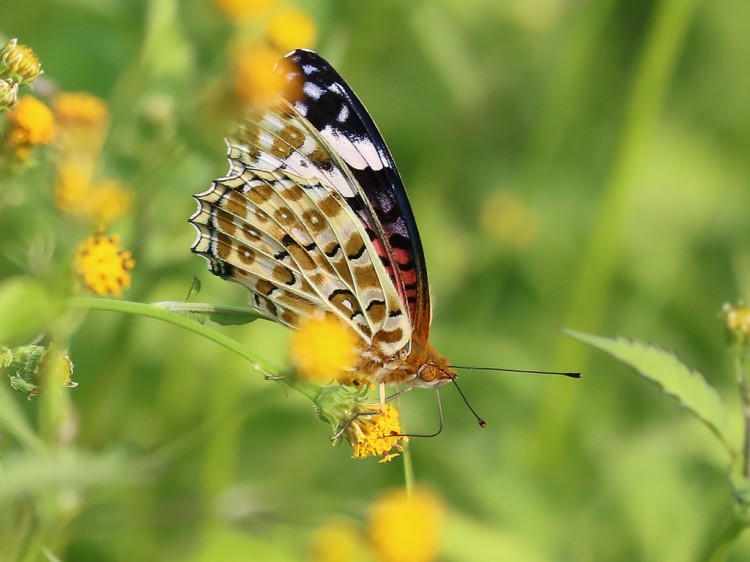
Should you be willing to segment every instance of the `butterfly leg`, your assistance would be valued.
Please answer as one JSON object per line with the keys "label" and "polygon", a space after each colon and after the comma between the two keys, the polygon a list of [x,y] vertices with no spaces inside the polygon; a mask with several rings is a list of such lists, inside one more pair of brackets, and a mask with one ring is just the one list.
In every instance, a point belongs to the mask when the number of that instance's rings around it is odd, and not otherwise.
{"label": "butterfly leg", "polygon": [[[439,427],[435,432],[427,434],[405,434],[391,435],[394,437],[414,437],[429,438],[434,437],[438,435],[443,431],[444,427],[444,420],[441,400],[439,390],[435,388],[437,407],[438,405],[439,421]],[[410,390],[410,388],[403,391],[404,392]]]}
{"label": "butterfly leg", "polygon": [[330,441],[336,441],[357,418],[364,416],[370,416],[379,415],[383,412],[379,411],[363,411],[356,414],[340,426],[336,433],[330,437]]}
{"label": "butterfly leg", "polygon": [[410,386],[399,391],[385,398],[386,402],[389,402],[401,396],[415,388],[417,388],[413,386]]}
{"label": "butterfly leg", "polygon": [[386,383],[382,382],[379,385],[379,402],[381,411],[385,410],[385,405],[387,400],[386,397],[386,391],[385,384]]}

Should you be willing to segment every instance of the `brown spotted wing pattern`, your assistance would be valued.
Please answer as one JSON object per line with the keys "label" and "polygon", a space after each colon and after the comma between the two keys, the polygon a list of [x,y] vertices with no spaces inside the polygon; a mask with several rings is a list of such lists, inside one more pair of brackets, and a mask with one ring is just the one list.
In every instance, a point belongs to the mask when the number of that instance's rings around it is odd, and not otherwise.
{"label": "brown spotted wing pattern", "polygon": [[251,111],[227,140],[230,169],[226,176],[215,180],[208,190],[195,196],[199,208],[189,220],[199,233],[192,249],[206,259],[213,274],[240,283],[251,291],[251,305],[266,315],[294,329],[302,318],[334,313],[361,337],[359,372],[375,382],[406,382],[419,377],[426,383],[444,382],[456,375],[445,373],[448,366],[427,343],[430,319],[430,302],[422,247],[408,200],[391,155],[366,110],[336,71],[316,53],[300,50],[290,53],[278,67],[287,79],[287,90],[273,102]]}

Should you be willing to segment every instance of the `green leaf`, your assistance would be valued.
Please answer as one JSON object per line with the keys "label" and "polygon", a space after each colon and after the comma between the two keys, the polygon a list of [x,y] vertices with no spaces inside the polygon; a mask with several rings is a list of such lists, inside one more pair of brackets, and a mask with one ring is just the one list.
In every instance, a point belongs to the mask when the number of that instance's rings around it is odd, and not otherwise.
{"label": "green leaf", "polygon": [[58,308],[48,293],[40,283],[27,279],[18,277],[4,280],[0,285],[0,342],[7,344],[12,339],[29,339],[45,329],[48,322],[52,320],[56,314]]}
{"label": "green leaf", "polygon": [[643,342],[625,340],[621,338],[613,339],[581,333],[564,329],[565,333],[576,339],[608,353],[623,362],[635,368],[640,374],[658,385],[705,424],[723,443],[733,457],[736,451],[734,434],[728,409],[715,388],[708,384],[701,373],[686,366],[672,353]]}
{"label": "green leaf", "polygon": [[256,311],[252,309],[242,307],[226,306],[219,306],[203,303],[192,303],[167,301],[163,302],[152,303],[151,305],[176,313],[188,316],[198,321],[203,321],[207,319],[219,325],[243,325],[265,317]]}

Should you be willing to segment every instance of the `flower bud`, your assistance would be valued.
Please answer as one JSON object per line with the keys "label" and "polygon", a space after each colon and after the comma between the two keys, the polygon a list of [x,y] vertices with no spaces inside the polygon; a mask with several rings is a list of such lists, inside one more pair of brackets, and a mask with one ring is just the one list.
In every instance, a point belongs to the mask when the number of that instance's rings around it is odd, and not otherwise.
{"label": "flower bud", "polygon": [[15,105],[18,99],[18,83],[8,80],[0,79],[0,113],[10,109]]}
{"label": "flower bud", "polygon": [[18,44],[16,38],[7,42],[0,53],[0,74],[17,82],[22,85],[30,83],[38,77],[42,72],[41,65],[37,56],[31,48],[25,45]]}

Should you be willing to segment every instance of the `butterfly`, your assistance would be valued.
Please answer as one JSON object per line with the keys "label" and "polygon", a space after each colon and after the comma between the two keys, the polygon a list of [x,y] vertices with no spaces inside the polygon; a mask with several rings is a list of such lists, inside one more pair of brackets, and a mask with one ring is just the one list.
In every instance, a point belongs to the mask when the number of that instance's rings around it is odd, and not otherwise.
{"label": "butterfly", "polygon": [[230,168],[227,175],[214,181],[209,189],[194,196],[199,207],[189,220],[199,233],[191,249],[206,259],[211,273],[244,286],[251,292],[250,303],[260,313],[294,329],[304,320],[332,313],[357,334],[357,376],[380,385],[382,402],[384,384],[436,388],[457,378],[451,364],[428,343],[432,308],[424,251],[408,197],[391,153],[367,110],[336,70],[318,54],[309,50],[295,50],[284,57],[276,67],[285,85],[277,100],[251,110],[227,139]]}

